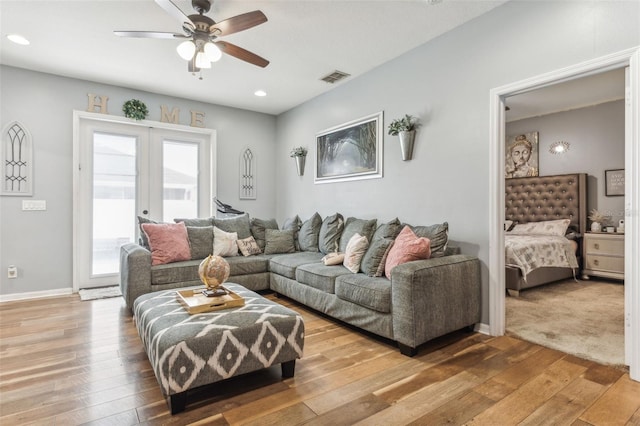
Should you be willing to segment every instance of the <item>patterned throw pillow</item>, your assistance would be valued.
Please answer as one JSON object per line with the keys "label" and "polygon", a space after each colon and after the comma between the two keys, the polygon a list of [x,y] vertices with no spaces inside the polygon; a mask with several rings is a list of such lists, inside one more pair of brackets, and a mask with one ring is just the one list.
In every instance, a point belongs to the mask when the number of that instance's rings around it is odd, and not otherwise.
{"label": "patterned throw pillow", "polygon": [[191,260],[191,255],[186,227],[183,222],[178,224],[164,223],[142,223],[141,226],[148,240],[150,248],[152,260],[152,265],[158,265],[187,260]]}
{"label": "patterned throw pillow", "polygon": [[387,257],[385,264],[385,276],[390,279],[392,270],[398,265],[411,261],[423,259],[427,259],[431,256],[430,239],[423,237],[419,237],[413,232],[409,226],[405,226],[397,237]]}
{"label": "patterned throw pillow", "polygon": [[213,254],[224,257],[232,257],[238,255],[238,248],[237,243],[238,237],[236,232],[226,232],[214,226],[213,229],[214,236],[213,249]]}
{"label": "patterned throw pillow", "polygon": [[266,243],[264,253],[268,254],[291,253],[295,252],[294,233],[292,230],[282,230],[266,229],[265,231]]}
{"label": "patterned throw pillow", "polygon": [[523,224],[516,224],[510,232],[513,235],[521,235],[525,234],[534,235],[547,235],[564,236],[570,223],[570,219],[559,219],[561,220],[556,220],[537,222],[531,222]]}
{"label": "patterned throw pillow", "polygon": [[353,273],[359,273],[361,261],[369,245],[368,238],[357,233],[352,236],[347,245],[343,264],[347,269]]}
{"label": "patterned throw pillow", "polygon": [[251,236],[244,239],[237,240],[237,244],[240,251],[245,257],[248,256],[260,254],[263,253],[253,236]]}
{"label": "patterned throw pillow", "polygon": [[334,253],[329,253],[325,255],[322,259],[323,263],[327,266],[336,265],[342,265],[344,261],[345,255],[345,253],[333,252]]}

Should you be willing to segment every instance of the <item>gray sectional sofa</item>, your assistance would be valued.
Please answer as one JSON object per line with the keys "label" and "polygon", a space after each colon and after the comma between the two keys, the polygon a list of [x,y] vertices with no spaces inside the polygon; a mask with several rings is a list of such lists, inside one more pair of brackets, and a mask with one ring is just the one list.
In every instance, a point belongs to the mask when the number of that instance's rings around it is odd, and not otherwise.
{"label": "gray sectional sofa", "polygon": [[[234,218],[185,220],[189,234],[192,254],[199,258],[152,266],[151,250],[142,244],[127,243],[121,247],[120,258],[121,291],[129,309],[138,296],[154,291],[199,285],[198,268],[206,249],[197,247],[196,231],[201,234],[214,226],[229,232],[236,232],[239,239],[249,234],[261,249],[262,254],[226,257],[231,271],[229,280],[254,291],[271,290],[346,323],[396,342],[403,354],[413,356],[421,344],[439,336],[467,327],[471,328],[480,321],[480,263],[476,257],[460,254],[459,248],[448,247],[448,223],[429,226],[414,226],[402,224],[396,219],[379,225],[376,220],[345,219],[338,213],[322,219],[317,213],[303,223],[297,216],[287,220],[280,230],[274,220],[249,219],[247,214]],[[402,263],[385,272],[383,254],[388,254],[395,238],[404,226],[409,226],[417,237],[427,237],[431,244],[431,258]],[[370,242],[357,273],[342,265],[325,265],[323,258],[331,251],[345,252],[348,242],[355,233],[366,236]]]}

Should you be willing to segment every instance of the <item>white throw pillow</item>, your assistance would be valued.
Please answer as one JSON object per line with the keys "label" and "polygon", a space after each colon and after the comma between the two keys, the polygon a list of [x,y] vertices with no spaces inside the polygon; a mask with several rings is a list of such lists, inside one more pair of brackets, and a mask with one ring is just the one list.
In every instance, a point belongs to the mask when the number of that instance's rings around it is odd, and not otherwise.
{"label": "white throw pillow", "polygon": [[238,255],[237,232],[226,232],[214,226],[213,229],[214,237],[213,250],[213,254],[224,257],[230,257]]}
{"label": "white throw pillow", "polygon": [[369,246],[368,237],[355,233],[348,242],[345,253],[343,265],[353,273],[359,273],[361,261]]}

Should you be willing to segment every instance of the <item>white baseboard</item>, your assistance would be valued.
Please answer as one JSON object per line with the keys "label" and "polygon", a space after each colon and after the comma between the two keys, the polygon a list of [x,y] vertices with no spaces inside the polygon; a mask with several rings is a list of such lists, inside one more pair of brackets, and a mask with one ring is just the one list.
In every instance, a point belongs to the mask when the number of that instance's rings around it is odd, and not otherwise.
{"label": "white baseboard", "polygon": [[19,300],[37,299],[39,298],[54,297],[58,296],[69,295],[73,293],[73,289],[70,287],[68,288],[64,288],[51,290],[31,292],[10,294],[0,295],[0,303]]}
{"label": "white baseboard", "polygon": [[490,330],[490,328],[488,324],[480,323],[478,323],[475,328],[475,331],[482,334],[491,335]]}

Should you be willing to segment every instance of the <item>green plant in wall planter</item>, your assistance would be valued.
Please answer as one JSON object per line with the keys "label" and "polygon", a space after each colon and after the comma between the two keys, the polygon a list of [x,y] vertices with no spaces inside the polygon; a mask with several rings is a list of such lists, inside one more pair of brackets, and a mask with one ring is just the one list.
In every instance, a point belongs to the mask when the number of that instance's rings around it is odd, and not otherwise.
{"label": "green plant in wall planter", "polygon": [[301,147],[296,147],[292,149],[289,156],[295,159],[296,163],[297,172],[298,176],[303,176],[306,159],[307,152],[307,148],[300,146]]}
{"label": "green plant in wall planter", "polygon": [[419,126],[418,118],[410,115],[406,114],[403,118],[396,119],[392,120],[388,127],[388,134],[394,136],[399,136],[403,161],[411,160],[416,130]]}
{"label": "green plant in wall planter", "polygon": [[146,118],[148,114],[148,110],[146,105],[142,101],[135,99],[131,99],[123,104],[123,110],[125,117],[137,120],[142,120]]}

